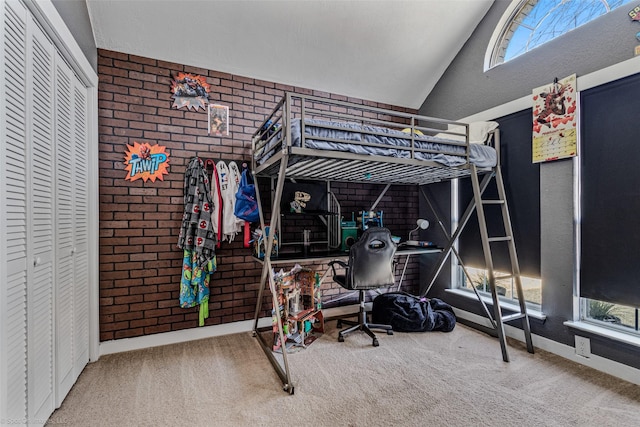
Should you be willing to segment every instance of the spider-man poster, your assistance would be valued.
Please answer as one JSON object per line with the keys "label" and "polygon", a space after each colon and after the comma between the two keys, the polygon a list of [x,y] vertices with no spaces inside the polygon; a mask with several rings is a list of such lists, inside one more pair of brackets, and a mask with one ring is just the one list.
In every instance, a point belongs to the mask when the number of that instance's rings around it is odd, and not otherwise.
{"label": "spider-man poster", "polygon": [[169,160],[169,154],[166,150],[165,146],[156,145],[152,146],[147,143],[139,143],[133,140],[134,146],[127,145],[127,151],[125,154],[125,169],[128,173],[124,180],[134,181],[141,178],[145,182],[150,179],[153,183],[158,179],[163,181],[163,175],[168,174]]}
{"label": "spider-man poster", "polygon": [[556,79],[552,84],[533,89],[533,132],[532,161],[535,163],[577,156],[577,138],[576,127],[577,105],[576,74],[560,80]]}

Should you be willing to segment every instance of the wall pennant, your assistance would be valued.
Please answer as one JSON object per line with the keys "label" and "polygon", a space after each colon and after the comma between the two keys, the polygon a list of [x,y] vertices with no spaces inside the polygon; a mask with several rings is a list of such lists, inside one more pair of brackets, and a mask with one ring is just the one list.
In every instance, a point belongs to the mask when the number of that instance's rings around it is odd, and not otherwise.
{"label": "wall pennant", "polygon": [[135,141],[133,146],[127,145],[127,151],[125,154],[125,170],[129,171],[125,179],[126,180],[134,181],[141,178],[145,182],[150,179],[153,183],[157,179],[163,181],[163,175],[168,174],[169,160],[169,154],[164,146],[157,145],[151,146],[147,143],[139,143]]}
{"label": "wall pennant", "polygon": [[210,86],[206,81],[206,77],[183,73],[179,73],[172,81],[172,97],[174,100],[172,107],[181,108],[186,106],[188,110],[192,108],[196,111],[202,107],[206,112],[206,105],[208,101]]}

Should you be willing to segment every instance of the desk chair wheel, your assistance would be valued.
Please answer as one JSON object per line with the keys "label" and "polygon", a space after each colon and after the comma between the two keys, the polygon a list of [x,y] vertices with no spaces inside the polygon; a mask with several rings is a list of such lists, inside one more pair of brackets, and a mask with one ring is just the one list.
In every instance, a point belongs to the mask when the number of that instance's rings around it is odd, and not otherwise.
{"label": "desk chair wheel", "polygon": [[342,323],[341,320],[338,320],[336,326],[338,327],[336,328],[340,328],[342,327]]}
{"label": "desk chair wheel", "polygon": [[379,342],[378,342],[377,338],[373,338],[373,343],[371,344],[375,347],[379,346]]}
{"label": "desk chair wheel", "polygon": [[386,331],[387,335],[393,335],[393,330],[388,330]]}
{"label": "desk chair wheel", "polygon": [[338,339],[339,342],[344,342],[344,336],[341,334],[339,334]]}

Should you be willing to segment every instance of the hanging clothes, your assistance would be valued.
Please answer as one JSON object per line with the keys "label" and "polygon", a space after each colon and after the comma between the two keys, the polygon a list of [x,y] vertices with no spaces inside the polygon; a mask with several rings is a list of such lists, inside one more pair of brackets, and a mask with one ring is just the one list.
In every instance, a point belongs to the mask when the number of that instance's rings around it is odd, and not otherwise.
{"label": "hanging clothes", "polygon": [[236,227],[236,218],[234,214],[235,197],[235,193],[231,184],[231,178],[229,169],[224,161],[219,161],[216,165],[218,173],[220,186],[220,192],[223,201],[222,208],[222,232],[223,234],[222,241],[226,240],[231,243],[237,234]]}
{"label": "hanging clothes", "polygon": [[208,302],[210,293],[209,288],[211,276],[217,268],[215,256],[211,259],[203,266],[199,265],[197,252],[185,249],[183,253],[183,268],[180,287],[180,306],[183,308],[190,308],[199,305],[199,326],[203,326],[205,321],[209,316]]}
{"label": "hanging clothes", "polygon": [[[230,174],[230,181],[232,189],[233,195],[234,207],[233,212],[235,212],[236,195],[238,191],[240,185],[241,177],[241,173],[235,161],[231,161],[228,166]],[[245,221],[235,216],[235,229],[236,233],[242,233]]]}
{"label": "hanging clothes", "polygon": [[220,190],[220,185],[217,168],[214,161],[209,158],[206,162],[207,174],[210,166],[212,170],[211,175],[211,197],[213,205],[211,220],[213,229],[216,234],[217,239],[216,247],[219,248],[223,234],[222,231],[222,206],[223,202]]}
{"label": "hanging clothes", "polygon": [[211,198],[210,182],[201,159],[194,157],[190,161],[185,172],[184,189],[184,211],[178,243],[178,247],[183,249],[183,269],[180,287],[180,306],[184,308],[200,305],[200,326],[204,325],[204,321],[208,316],[209,288],[210,277],[216,269],[215,251],[216,237],[214,230],[212,229],[211,216],[213,204]]}

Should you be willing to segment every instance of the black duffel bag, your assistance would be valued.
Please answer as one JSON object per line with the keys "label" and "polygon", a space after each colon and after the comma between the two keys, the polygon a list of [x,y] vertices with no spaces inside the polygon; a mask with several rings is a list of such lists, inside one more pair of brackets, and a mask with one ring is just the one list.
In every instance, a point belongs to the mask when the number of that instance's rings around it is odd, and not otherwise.
{"label": "black duffel bag", "polygon": [[448,332],[454,329],[456,322],[455,315],[451,306],[436,298],[428,299],[419,297],[403,292],[389,292],[378,296],[373,300],[372,317],[372,323],[392,325],[394,331],[407,332],[441,331]]}

